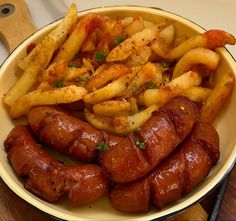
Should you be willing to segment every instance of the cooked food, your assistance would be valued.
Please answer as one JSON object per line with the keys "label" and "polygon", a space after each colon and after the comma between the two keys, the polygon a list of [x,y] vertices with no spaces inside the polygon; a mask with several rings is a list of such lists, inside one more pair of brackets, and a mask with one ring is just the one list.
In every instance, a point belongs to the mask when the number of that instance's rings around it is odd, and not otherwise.
{"label": "cooked food", "polygon": [[[61,23],[49,33],[30,51],[18,62],[17,73],[18,80],[3,97],[3,101],[10,116],[15,119],[26,115],[29,126],[16,126],[9,134],[4,144],[10,162],[18,176],[26,178],[25,188],[36,195],[50,202],[56,202],[64,195],[68,195],[69,200],[74,206],[95,201],[107,193],[109,184],[114,186],[109,197],[113,207],[124,212],[145,212],[149,210],[150,202],[153,201],[157,208],[161,208],[166,204],[173,201],[190,192],[209,172],[212,167],[219,160],[219,140],[217,132],[209,124],[215,120],[223,108],[225,101],[229,98],[234,85],[234,75],[229,71],[222,73],[222,57],[219,48],[227,44],[234,45],[236,41],[235,37],[223,30],[210,30],[200,34],[182,35],[177,23],[167,19],[162,23],[146,21],[141,17],[112,18],[94,13],[89,13],[77,20],[77,7],[73,4]],[[36,141],[79,161],[94,163],[81,166],[67,166],[50,157],[46,151],[38,146]],[[37,140],[32,137],[31,129]]]}
{"label": "cooked food", "polygon": [[140,128],[137,132],[126,137],[122,137],[106,134],[103,139],[107,146],[107,151],[100,153],[99,160],[103,170],[106,172],[110,179],[118,183],[123,183],[132,181],[143,176],[153,169],[158,163],[172,152],[176,148],[178,144],[182,142],[190,132],[197,119],[197,109],[194,103],[183,97],[179,97],[174,99],[158,111],[153,113],[150,119],[144,124]]}
{"label": "cooked food", "polygon": [[25,188],[34,194],[50,202],[57,202],[62,196],[67,195],[70,202],[74,205],[80,205],[90,203],[95,201],[108,193],[108,179],[104,176],[100,167],[92,164],[73,166],[67,166],[54,159],[43,149],[35,141],[28,127],[23,125],[21,126],[16,126],[10,133],[4,143],[5,148],[8,154],[8,158],[16,173],[20,177],[26,177]]}
{"label": "cooked food", "polygon": [[206,177],[212,168],[217,162],[219,158],[219,137],[217,132],[211,125],[204,123],[196,123],[190,136],[186,139],[184,143],[179,146],[177,150],[162,162],[147,176],[133,182],[126,184],[120,184],[113,187],[110,196],[110,202],[114,208],[123,212],[133,213],[136,212],[147,212],[150,208],[151,201],[156,207],[160,209],[168,203],[172,202],[179,199],[184,195],[192,191],[192,189]]}
{"label": "cooked food", "polygon": [[98,151],[97,147],[102,138],[102,133],[85,122],[80,120],[77,118],[70,115],[61,109],[59,108],[47,106],[39,106],[32,109],[28,115],[28,121],[35,135],[39,138],[42,143],[46,144],[62,153],[70,156],[78,160],[86,162],[91,162],[96,160],[99,151]]}

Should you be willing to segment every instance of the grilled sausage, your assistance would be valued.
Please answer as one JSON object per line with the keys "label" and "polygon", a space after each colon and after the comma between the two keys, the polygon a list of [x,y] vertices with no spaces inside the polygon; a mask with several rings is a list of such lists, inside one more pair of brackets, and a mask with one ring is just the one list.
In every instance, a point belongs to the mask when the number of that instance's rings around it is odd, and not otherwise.
{"label": "grilled sausage", "polygon": [[54,148],[60,152],[68,155],[78,160],[86,162],[91,162],[96,160],[98,154],[97,145],[102,138],[101,132],[97,130],[85,122],[78,119],[72,116],[61,109],[56,107],[48,106],[40,106],[32,109],[28,115],[28,121],[35,135],[39,138],[41,142]]}
{"label": "grilled sausage", "polygon": [[[152,117],[143,125],[137,133],[129,135],[128,137],[120,137],[108,134],[103,137],[109,148],[107,152],[100,153],[99,157],[102,168],[112,181],[119,183],[124,183],[132,181],[145,175],[155,167],[159,162],[170,154],[184,139],[190,132],[194,123],[196,122],[197,116],[197,108],[193,102],[183,97],[177,97],[163,107],[158,111],[153,113]],[[143,149],[137,147],[137,141],[144,143],[145,148]]]}
{"label": "grilled sausage", "polygon": [[50,202],[56,202],[64,195],[68,193],[69,200],[72,204],[77,205],[93,202],[105,195],[108,191],[108,181],[102,172],[99,166],[90,164],[75,166],[66,166],[53,158],[43,149],[36,143],[28,127],[26,126],[16,126],[10,133],[4,143],[5,148],[8,154],[8,158],[17,175],[26,179],[25,186],[26,189],[36,195]]}
{"label": "grilled sausage", "polygon": [[181,198],[185,194],[191,192],[193,188],[207,176],[211,169],[217,162],[219,158],[219,137],[217,132],[211,125],[204,123],[197,123],[194,128],[190,136],[171,155],[162,162],[148,175],[136,181],[121,185],[121,184],[115,186],[110,193],[110,201],[113,207],[120,211],[132,213],[133,212],[147,212],[149,209],[151,200],[157,208],[161,208],[168,203],[172,202]]}

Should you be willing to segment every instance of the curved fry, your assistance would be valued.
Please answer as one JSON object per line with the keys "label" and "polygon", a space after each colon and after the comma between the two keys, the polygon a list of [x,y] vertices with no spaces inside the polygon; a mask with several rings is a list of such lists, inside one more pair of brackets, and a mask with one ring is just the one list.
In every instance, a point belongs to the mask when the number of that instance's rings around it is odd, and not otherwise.
{"label": "curved fry", "polygon": [[143,99],[145,106],[149,106],[155,104],[161,106],[173,98],[181,94],[186,89],[194,86],[198,86],[201,82],[201,78],[196,72],[190,71],[186,73],[171,81],[165,86],[161,88],[155,89],[148,89],[144,92]]}
{"label": "curved fry", "polygon": [[177,63],[175,67],[173,72],[172,79],[174,79],[177,77],[190,70],[194,65],[201,64],[205,65],[208,69],[213,70],[216,68],[219,61],[219,55],[215,52],[209,49],[203,48],[194,48],[196,49],[192,49],[185,54]]}
{"label": "curved fry", "polygon": [[[162,57],[168,59],[176,59],[181,57],[190,50],[194,48],[201,47],[212,49],[225,46],[226,44],[233,45],[236,43],[236,40],[234,36],[224,31],[220,30],[209,30],[202,34],[192,36],[181,44],[169,51],[163,50],[158,50],[157,53]],[[155,52],[155,48],[152,48],[154,52]]]}

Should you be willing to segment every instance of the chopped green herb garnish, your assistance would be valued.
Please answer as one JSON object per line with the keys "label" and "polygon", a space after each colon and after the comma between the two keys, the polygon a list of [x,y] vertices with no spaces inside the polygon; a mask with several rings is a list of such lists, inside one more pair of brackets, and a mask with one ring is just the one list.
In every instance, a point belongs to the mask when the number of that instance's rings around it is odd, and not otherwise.
{"label": "chopped green herb garnish", "polygon": [[75,52],[75,57],[80,57],[80,53],[79,50],[76,54]]}
{"label": "chopped green herb garnish", "polygon": [[143,149],[145,149],[145,142],[140,142],[139,140],[135,140],[135,144],[138,148]]}
{"label": "chopped green herb garnish", "polygon": [[90,77],[78,77],[76,80],[76,82],[84,82],[84,83],[88,82],[89,78]]}
{"label": "chopped green herb garnish", "polygon": [[101,62],[105,61],[106,57],[107,57],[107,53],[103,51],[98,51],[95,53],[95,57],[96,61],[100,63]]}
{"label": "chopped green herb garnish", "polygon": [[82,66],[78,63],[74,62],[70,62],[68,65],[68,67],[72,67],[79,68]]}
{"label": "chopped green herb garnish", "polygon": [[107,143],[106,143],[103,141],[102,141],[98,144],[97,149],[103,152],[107,151],[108,149],[108,147]]}
{"label": "chopped green herb garnish", "polygon": [[137,84],[133,84],[131,87],[131,89],[133,93],[137,92],[139,88],[138,88]]}
{"label": "chopped green herb garnish", "polygon": [[52,114],[50,113],[52,112],[47,112],[46,110],[45,114],[48,115]]}
{"label": "chopped green herb garnish", "polygon": [[114,45],[116,46],[120,44],[121,42],[125,40],[125,36],[123,35],[119,36],[115,41],[114,39]]}
{"label": "chopped green herb garnish", "polygon": [[56,80],[54,84],[56,88],[60,88],[63,87],[63,82],[60,80]]}
{"label": "chopped green herb garnish", "polygon": [[149,89],[153,89],[157,86],[156,85],[153,81],[149,81],[146,83],[146,87]]}

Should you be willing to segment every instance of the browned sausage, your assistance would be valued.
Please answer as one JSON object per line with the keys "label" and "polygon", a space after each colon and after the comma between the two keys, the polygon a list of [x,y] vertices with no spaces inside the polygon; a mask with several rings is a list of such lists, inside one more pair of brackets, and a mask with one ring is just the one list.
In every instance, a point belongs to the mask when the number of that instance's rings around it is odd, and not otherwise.
{"label": "browned sausage", "polygon": [[28,115],[28,121],[31,127],[35,134],[39,138],[41,142],[54,148],[60,152],[68,155],[76,159],[86,162],[91,162],[97,159],[98,152],[97,145],[100,141],[102,137],[101,132],[90,126],[89,124],[74,117],[59,108],[50,106],[40,106],[32,109]]}
{"label": "browned sausage", "polygon": [[[197,108],[193,102],[183,97],[177,97],[163,107],[160,111],[154,112],[151,118],[141,127],[137,133],[129,135],[128,137],[120,137],[108,134],[103,137],[109,148],[107,152],[100,153],[100,164],[102,168],[108,175],[110,179],[118,183],[124,183],[132,181],[145,175],[155,167],[159,162],[170,154],[177,146],[190,132],[194,123],[196,122],[197,116]],[[136,146],[137,141],[145,143],[145,149],[141,149]]]}
{"label": "browned sausage", "polygon": [[147,212],[151,201],[155,204],[157,208],[161,208],[168,203],[181,198],[185,194],[189,193],[193,188],[207,176],[213,166],[215,165],[219,158],[219,136],[215,129],[211,126],[205,123],[199,123],[195,125],[192,133],[187,139],[174,153],[155,168],[155,170],[145,177],[130,183],[122,185],[116,185],[112,190],[110,196],[110,200],[113,207],[124,212]]}
{"label": "browned sausage", "polygon": [[36,143],[29,129],[25,126],[16,126],[10,133],[4,143],[5,148],[8,154],[8,158],[17,175],[26,178],[25,188],[34,194],[50,202],[55,202],[60,198],[67,193],[69,200],[72,204],[77,205],[93,202],[105,195],[108,191],[108,181],[102,172],[99,166],[90,164],[75,166],[66,166],[52,158],[49,154]]}

